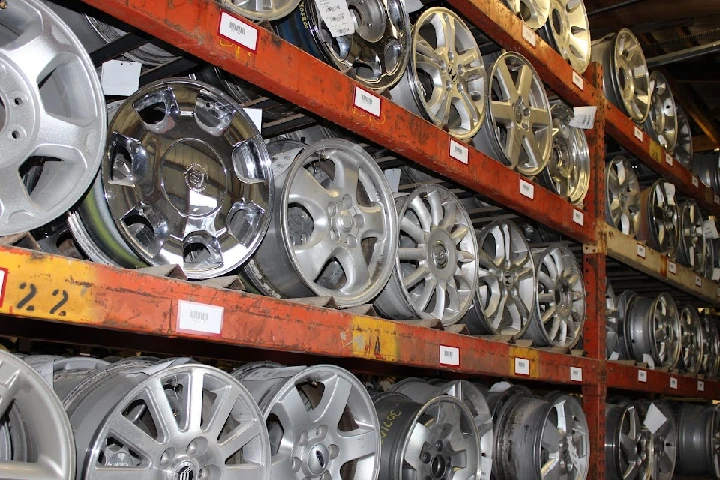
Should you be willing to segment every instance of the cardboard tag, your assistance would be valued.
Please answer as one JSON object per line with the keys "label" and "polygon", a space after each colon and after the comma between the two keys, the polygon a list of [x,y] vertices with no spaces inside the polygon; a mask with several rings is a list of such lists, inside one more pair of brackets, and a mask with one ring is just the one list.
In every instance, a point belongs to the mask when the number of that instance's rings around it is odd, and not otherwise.
{"label": "cardboard tag", "polygon": [[104,95],[109,96],[132,96],[139,88],[140,79],[142,64],[138,62],[113,60],[110,60],[102,64],[101,71],[101,83]]}

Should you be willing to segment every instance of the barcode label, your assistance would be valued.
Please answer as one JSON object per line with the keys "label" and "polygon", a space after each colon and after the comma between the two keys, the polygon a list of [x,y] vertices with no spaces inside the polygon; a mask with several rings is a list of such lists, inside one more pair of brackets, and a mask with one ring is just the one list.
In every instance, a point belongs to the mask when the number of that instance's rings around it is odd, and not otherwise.
{"label": "barcode label", "polygon": [[637,244],[637,250],[636,252],[638,257],[643,258],[643,259],[646,258],[646,248],[645,246],[641,244]]}
{"label": "barcode label", "polygon": [[455,347],[451,347],[440,345],[440,358],[439,363],[443,365],[458,366],[460,365],[460,359],[459,348]]}
{"label": "barcode label", "polygon": [[704,390],[704,381],[700,380],[698,380],[697,383],[697,391],[699,392],[703,392]]}
{"label": "barcode label", "polygon": [[673,261],[668,261],[668,272],[674,274],[674,275],[677,274],[677,267],[676,263],[672,262]]}
{"label": "barcode label", "polygon": [[647,382],[647,371],[645,370],[638,370],[638,382],[642,382],[643,383]]}
{"label": "barcode label", "polygon": [[669,382],[671,390],[672,389],[677,389],[678,387],[678,385],[677,378],[671,376]]}
{"label": "barcode label", "polygon": [[666,153],[665,155],[666,163],[671,166],[673,166],[674,162],[673,157],[670,155]]}
{"label": "barcode label", "polygon": [[515,358],[515,374],[520,375],[530,375],[530,361],[527,359],[519,358]]}
{"label": "barcode label", "polygon": [[377,117],[380,117],[381,109],[381,99],[377,96],[357,86],[355,88],[355,97],[354,102],[355,106]]}
{"label": "barcode label", "polygon": [[224,307],[180,300],[178,300],[178,313],[177,330],[216,334],[220,334],[222,328]]}
{"label": "barcode label", "polygon": [[582,368],[575,367],[571,367],[570,370],[570,380],[573,381],[578,382],[582,382],[583,378],[582,373]]}
{"label": "barcode label", "polygon": [[225,12],[221,12],[219,34],[224,37],[252,51],[256,51],[257,47],[258,33],[256,28],[232,16]]}
{"label": "barcode label", "polygon": [[573,221],[578,224],[582,226],[584,225],[584,213],[574,208],[573,212]]}
{"label": "barcode label", "polygon": [[572,74],[572,80],[575,85],[581,90],[585,89],[584,88],[584,81],[583,79],[577,72],[573,71]]}
{"label": "barcode label", "polygon": [[468,148],[455,141],[451,139],[450,142],[450,156],[461,162],[461,163],[468,164],[469,160],[469,152]]}
{"label": "barcode label", "polygon": [[529,27],[525,24],[523,24],[522,31],[522,35],[525,40],[532,46],[535,47],[536,45],[536,35],[534,31]]}
{"label": "barcode label", "polygon": [[642,130],[636,126],[634,126],[634,135],[640,142],[644,142],[644,134]]}
{"label": "barcode label", "polygon": [[522,179],[520,179],[520,193],[530,199],[534,199],[534,185]]}

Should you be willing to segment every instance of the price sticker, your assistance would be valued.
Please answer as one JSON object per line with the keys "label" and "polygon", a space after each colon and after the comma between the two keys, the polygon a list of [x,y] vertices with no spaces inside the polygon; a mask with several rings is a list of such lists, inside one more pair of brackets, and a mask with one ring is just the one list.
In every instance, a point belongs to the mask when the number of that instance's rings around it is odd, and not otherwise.
{"label": "price sticker", "polygon": [[672,389],[677,389],[678,387],[678,383],[677,378],[671,376],[669,382],[671,390]]}
{"label": "price sticker", "polygon": [[693,186],[698,187],[699,187],[699,180],[697,176],[693,176],[692,178],[692,182]]}
{"label": "price sticker", "polygon": [[702,278],[698,275],[696,275],[695,278],[695,285],[700,288],[702,287]]}
{"label": "price sticker", "polygon": [[665,156],[665,160],[668,165],[673,166],[674,162],[673,157],[670,155],[666,153]]}
{"label": "price sticker", "polygon": [[585,129],[593,129],[595,121],[595,117],[597,110],[597,106],[585,106],[583,107],[574,107],[573,112],[573,118],[570,120],[569,125],[576,128]]}
{"label": "price sticker", "polygon": [[355,89],[355,97],[354,102],[355,106],[379,118],[381,111],[381,98],[361,88],[356,86]]}
{"label": "price sticker", "polygon": [[644,142],[644,134],[642,130],[636,126],[634,126],[634,135],[640,142]]}
{"label": "price sticker", "polygon": [[460,365],[460,357],[459,348],[440,345],[440,358],[439,363],[443,365],[458,366]]}
{"label": "price sticker", "polygon": [[675,262],[669,261],[668,262],[668,272],[674,275],[678,274],[677,273],[677,266]]}
{"label": "price sticker", "polygon": [[529,27],[525,24],[523,24],[522,31],[522,35],[525,40],[532,46],[535,47],[536,45],[536,35],[534,31]]}
{"label": "price sticker", "polygon": [[222,12],[220,20],[219,34],[224,37],[254,52],[257,48],[258,31],[255,27],[248,24],[239,19],[232,16],[226,12]]}
{"label": "price sticker", "polygon": [[646,257],[646,247],[643,245],[638,243],[637,246],[636,252],[638,257],[645,259]]}
{"label": "price sticker", "polygon": [[700,380],[697,380],[697,391],[699,392],[703,392],[704,390],[704,381]]}
{"label": "price sticker", "polygon": [[581,90],[585,89],[584,88],[584,81],[583,79],[577,72],[573,71],[572,74],[572,80],[575,85]]}
{"label": "price sticker", "polygon": [[530,361],[527,359],[519,358],[515,358],[515,374],[520,375],[530,375]]}
{"label": "price sticker", "polygon": [[638,382],[644,383],[647,382],[647,371],[645,370],[638,370]]}
{"label": "price sticker", "polygon": [[129,96],[134,94],[139,88],[142,63],[134,62],[110,60],[102,64],[100,77],[102,89],[104,94],[110,96]]}
{"label": "price sticker", "polygon": [[534,199],[534,185],[522,179],[520,179],[520,193],[530,199]]}
{"label": "price sticker", "polygon": [[177,330],[184,331],[198,332],[219,335],[222,329],[224,308],[223,307],[181,300],[178,300],[178,311]]}
{"label": "price sticker", "polygon": [[573,212],[573,221],[578,224],[582,226],[584,225],[584,213],[574,208]]}
{"label": "price sticker", "polygon": [[461,163],[468,164],[469,160],[469,152],[468,148],[461,144],[451,139],[450,142],[450,156],[461,162]]}
{"label": "price sticker", "polygon": [[347,0],[315,0],[315,4],[319,14],[330,32],[331,36],[335,38],[342,36],[354,34],[355,30],[355,21],[349,10]]}
{"label": "price sticker", "polygon": [[578,382],[582,382],[583,378],[582,373],[582,368],[575,367],[571,367],[570,370],[570,380],[573,381]]}

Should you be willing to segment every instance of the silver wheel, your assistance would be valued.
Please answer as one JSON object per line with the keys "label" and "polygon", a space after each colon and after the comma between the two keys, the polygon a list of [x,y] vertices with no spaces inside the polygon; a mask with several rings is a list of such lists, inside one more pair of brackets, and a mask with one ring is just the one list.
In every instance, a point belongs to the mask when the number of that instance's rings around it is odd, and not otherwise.
{"label": "silver wheel", "polygon": [[605,462],[606,478],[610,480],[621,480],[648,479],[651,467],[653,445],[648,431],[644,431],[638,410],[638,406],[632,402],[626,402],[622,404],[606,404]]}
{"label": "silver wheel", "polygon": [[683,372],[692,375],[696,375],[699,371],[702,365],[703,354],[704,334],[700,318],[695,308],[691,307],[687,307],[682,310],[680,318],[681,352],[677,367]]}
{"label": "silver wheel", "polygon": [[477,243],[470,218],[456,197],[448,190],[439,186],[421,186],[413,191],[409,196],[399,197],[397,206],[399,221],[399,242],[395,267],[387,285],[375,302],[376,308],[386,316],[393,319],[416,318],[439,318],[444,325],[456,324],[470,308],[477,285]]}
{"label": "silver wheel", "polygon": [[557,426],[560,439],[558,455],[559,459],[556,465],[543,472],[542,478],[553,479],[584,480],[587,476],[589,468],[590,445],[589,440],[589,430],[585,414],[580,403],[575,397],[556,392],[548,395],[546,399],[551,403],[553,410],[552,415],[557,417]]}
{"label": "silver wheel", "polygon": [[716,192],[720,191],[720,155],[716,152],[696,155],[693,157],[692,170],[693,173],[698,176],[699,180]]}
{"label": "silver wheel", "polygon": [[391,90],[391,97],[400,105],[426,118],[455,137],[468,140],[480,130],[485,114],[487,77],[480,51],[471,32],[463,21],[453,12],[445,8],[435,7],[426,10],[416,22],[413,31],[412,50],[407,71],[398,85]]}
{"label": "silver wheel", "polygon": [[640,198],[640,186],[631,162],[626,157],[617,156],[606,165],[606,204],[605,213],[606,221],[626,235],[634,237],[638,229],[639,215],[641,205]]}
{"label": "silver wheel", "polygon": [[621,353],[619,343],[620,339],[619,334],[620,323],[619,312],[619,301],[610,283],[606,279],[606,358],[615,360],[621,358]]}
{"label": "silver wheel", "polygon": [[581,270],[573,253],[563,246],[551,246],[534,256],[536,271],[535,276],[536,302],[529,328],[524,336],[532,339],[535,345],[571,348],[577,344],[581,337],[585,319],[585,289]]}
{"label": "silver wheel", "polygon": [[342,306],[360,305],[372,300],[385,285],[394,267],[398,238],[398,221],[391,190],[381,170],[368,154],[358,145],[342,139],[330,139],[315,143],[297,154],[291,166],[276,178],[276,187],[281,193],[277,196],[270,230],[253,259],[244,270],[256,286],[265,294],[289,298],[313,296],[331,296]]}
{"label": "silver wheel", "polygon": [[[671,480],[675,469],[676,457],[678,434],[675,420],[675,416],[671,408],[667,403],[661,402],[656,402],[655,405],[667,420],[652,435],[654,457],[651,466],[652,475],[651,479],[656,480]],[[649,404],[645,408],[646,415]],[[643,428],[647,431],[647,426]]]}
{"label": "silver wheel", "polygon": [[476,334],[509,335],[518,338],[524,334],[529,325],[535,301],[535,267],[531,253],[522,231],[513,223],[508,221],[495,221],[484,227],[478,234],[478,269],[479,281],[473,306],[464,319],[471,332]]}
{"label": "silver wheel", "polygon": [[624,28],[611,36],[601,39],[593,44],[591,57],[593,61],[601,63],[603,67],[604,85],[604,91],[606,98],[623,111],[635,122],[641,124],[646,120],[650,110],[650,99],[651,91],[650,78],[645,57],[639,41],[630,30]]}
{"label": "silver wheel", "polygon": [[546,23],[539,32],[547,39],[550,44],[577,72],[582,73],[586,70],[590,62],[591,42],[589,23],[584,3],[583,1],[560,0],[550,0],[550,13]]}
{"label": "silver wheel", "polygon": [[0,11],[0,139],[0,192],[0,236],[27,231],[48,223],[69,209],[82,195],[93,179],[99,167],[105,140],[107,124],[103,94],[92,62],[75,35],[48,7],[36,0],[15,0]]}
{"label": "silver wheel", "polygon": [[301,0],[265,0],[261,1],[257,0],[219,0],[219,3],[225,8],[251,20],[260,21],[268,21],[277,20],[290,14],[298,5]]}
{"label": "silver wheel", "polygon": [[703,330],[703,354],[700,372],[704,374],[708,377],[717,377],[718,369],[720,365],[720,336],[718,333],[718,328],[714,317],[708,313],[704,313],[701,317],[701,321]]}
{"label": "silver wheel", "polygon": [[632,358],[640,362],[646,362],[646,357],[650,357],[656,366],[674,368],[679,359],[681,347],[680,328],[680,320],[678,311],[674,301],[668,293],[663,293],[652,300],[645,297],[637,296],[628,310],[625,326],[629,352]]}
{"label": "silver wheel", "polygon": [[661,178],[651,186],[643,191],[641,195],[641,205],[639,227],[637,234],[637,238],[648,242],[648,246],[661,253],[666,253],[669,257],[674,258],[676,253],[679,240],[679,209],[675,197],[675,186]]}
{"label": "silver wheel", "polygon": [[651,99],[651,106],[649,114],[645,124],[645,128],[661,146],[669,152],[673,152],[677,144],[678,134],[678,121],[676,104],[669,84],[666,78],[660,73],[656,71],[650,75],[650,84],[652,88]]}
{"label": "silver wheel", "polygon": [[382,458],[379,478],[385,479],[428,478],[451,478],[455,480],[470,480],[478,477],[480,458],[480,450],[474,420],[471,412],[461,400],[449,395],[440,395],[426,402],[419,403],[400,393],[382,393],[375,398],[375,406],[385,428],[381,430],[382,442]]}
{"label": "silver wheel", "polygon": [[573,111],[563,103],[554,103],[551,109],[552,117],[552,150],[549,161],[543,170],[540,179],[542,184],[558,195],[577,205],[581,205],[589,189],[590,161],[589,150],[585,134],[582,129],[573,127],[568,124],[573,117]]}
{"label": "silver wheel", "polygon": [[505,4],[531,28],[536,30],[542,27],[548,19],[548,16],[550,12],[550,0],[505,0]]}
{"label": "silver wheel", "polygon": [[550,107],[542,80],[527,59],[517,53],[509,52],[499,56],[490,70],[489,83],[488,113],[486,117],[484,127],[473,140],[475,147],[493,158],[506,164],[523,175],[532,176],[539,174],[549,161],[553,142]]}
{"label": "silver wheel", "polygon": [[619,354],[619,359],[627,360],[633,358],[633,356],[630,352],[630,337],[628,339],[630,318],[629,314],[632,309],[633,303],[640,297],[636,293],[630,290],[625,290],[618,298],[618,316],[619,322],[617,347]]}
{"label": "silver wheel", "polygon": [[679,162],[692,171],[694,150],[693,149],[691,128],[687,116],[681,106],[676,104],[677,113],[678,131],[676,145],[674,150],[674,154]]}
{"label": "silver wheel", "polygon": [[332,480],[346,480],[376,478],[380,463],[380,424],[371,399],[362,383],[348,372],[338,367],[327,365],[320,365],[311,367],[263,367],[246,371],[236,376],[258,401],[269,430],[272,455],[272,478]]}
{"label": "silver wheel", "polygon": [[679,245],[677,255],[678,262],[692,269],[698,273],[703,273],[705,267],[706,247],[706,241],[703,228],[704,220],[700,208],[694,200],[687,200],[680,205],[679,238]]}
{"label": "silver wheel", "polygon": [[711,475],[715,479],[720,478],[720,411],[718,405],[699,405],[684,402],[677,405],[677,420],[678,436],[676,473],[686,475]]}

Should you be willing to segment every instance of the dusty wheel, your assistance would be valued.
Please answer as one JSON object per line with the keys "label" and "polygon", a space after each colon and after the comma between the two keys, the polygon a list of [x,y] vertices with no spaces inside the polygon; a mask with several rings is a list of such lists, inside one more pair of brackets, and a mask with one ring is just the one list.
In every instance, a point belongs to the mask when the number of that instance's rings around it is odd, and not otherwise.
{"label": "dusty wheel", "polygon": [[680,209],[679,234],[679,245],[677,253],[677,258],[678,262],[692,269],[699,274],[704,272],[707,245],[703,227],[704,222],[704,218],[697,203],[688,199],[681,204]]}
{"label": "dusty wheel", "polygon": [[610,360],[615,360],[620,359],[621,353],[619,343],[620,339],[619,334],[620,323],[619,312],[619,301],[610,283],[606,279],[606,358]]}
{"label": "dusty wheel", "polygon": [[586,417],[581,404],[575,397],[558,392],[554,392],[546,396],[546,400],[550,402],[554,410],[553,415],[557,417],[558,432],[560,437],[560,443],[557,466],[544,471],[543,478],[553,478],[555,469],[558,469],[558,478],[566,478],[570,480],[584,480],[587,476],[589,469],[590,446],[589,435],[589,430]]}
{"label": "dusty wheel", "polygon": [[610,480],[623,480],[648,479],[651,472],[651,464],[654,454],[654,445],[649,431],[643,430],[639,405],[632,402],[624,402],[620,404],[606,404],[605,462],[606,478]]}
{"label": "dusty wheel", "polygon": [[677,458],[675,469],[676,473],[686,475],[711,475],[715,479],[720,478],[720,413],[717,405],[700,405],[684,402],[677,404],[677,421],[678,435]]}
{"label": "dusty wheel", "polygon": [[590,28],[584,2],[573,2],[569,0],[550,0],[550,9],[548,20],[539,32],[548,42],[578,73],[583,73],[587,68],[590,62],[591,46]]}
{"label": "dusty wheel", "polygon": [[701,317],[701,321],[703,332],[703,354],[700,372],[712,378],[717,376],[720,365],[720,337],[715,318],[711,315],[707,313],[703,313]]}
{"label": "dusty wheel", "polygon": [[655,70],[650,76],[650,82],[652,90],[651,99],[651,107],[648,117],[645,122],[645,128],[662,147],[670,152],[674,151],[677,145],[678,133],[678,124],[677,107],[669,84],[665,76]]}
{"label": "dusty wheel", "polygon": [[702,365],[704,340],[704,334],[701,321],[696,309],[692,307],[687,307],[682,310],[680,317],[680,327],[681,351],[677,367],[683,372],[692,375],[696,375],[699,371]]}
{"label": "dusty wheel", "polygon": [[[642,428],[650,434],[654,445],[653,449],[654,461],[651,461],[652,479],[663,480],[671,480],[675,469],[677,448],[678,435],[675,417],[671,407],[667,403],[661,402],[655,402],[654,405],[665,418],[665,420],[654,433],[648,431],[647,426]],[[648,413],[653,404],[649,403],[644,405],[642,415],[644,423]]]}
{"label": "dusty wheel", "polygon": [[687,116],[680,105],[676,105],[677,110],[678,130],[677,142],[674,151],[674,153],[678,161],[688,169],[692,171],[693,167],[693,157],[692,134]]}
{"label": "dusty wheel", "polygon": [[550,0],[504,0],[504,3],[531,28],[536,30],[542,27],[547,21],[550,11]]}
{"label": "dusty wheel", "polygon": [[638,296],[633,301],[628,311],[625,324],[627,345],[631,357],[640,362],[647,362],[648,356],[656,366],[674,368],[678,362],[681,350],[680,321],[679,314],[675,302],[669,294],[663,293],[654,299]]}
{"label": "dusty wheel", "polygon": [[660,253],[667,253],[669,257],[674,258],[677,250],[679,239],[679,209],[675,197],[675,186],[661,178],[650,187],[644,190],[641,195],[641,205],[639,227],[637,234],[637,239],[647,241],[649,246]]}
{"label": "dusty wheel", "polygon": [[638,231],[639,223],[639,213],[641,208],[639,183],[630,160],[621,156],[617,156],[606,165],[606,186],[605,215],[606,221],[626,235],[634,237]]}

